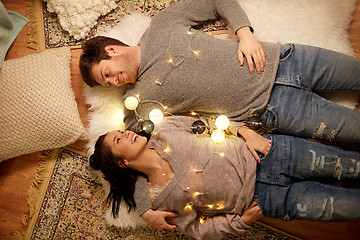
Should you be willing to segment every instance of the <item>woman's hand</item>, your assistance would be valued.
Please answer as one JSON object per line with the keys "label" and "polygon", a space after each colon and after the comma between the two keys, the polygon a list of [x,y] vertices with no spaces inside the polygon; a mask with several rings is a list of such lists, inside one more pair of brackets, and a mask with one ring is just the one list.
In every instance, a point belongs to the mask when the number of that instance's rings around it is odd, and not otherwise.
{"label": "woman's hand", "polygon": [[178,216],[178,214],[173,212],[165,211],[158,210],[154,211],[151,209],[149,209],[140,216],[147,222],[156,228],[160,229],[171,230],[177,228],[177,227],[178,226],[169,224],[166,222],[166,218],[173,218]]}
{"label": "woman's hand", "polygon": [[262,212],[260,208],[257,204],[256,202],[252,202],[248,208],[244,210],[242,215],[241,216],[242,221],[247,225],[249,225],[253,223],[255,221],[263,217],[263,216]]}
{"label": "woman's hand", "polygon": [[249,27],[243,27],[239,29],[236,33],[239,39],[238,58],[241,66],[243,66],[244,62],[244,54],[247,61],[250,73],[253,74],[254,72],[254,64],[255,62],[256,69],[258,74],[259,74],[264,71],[264,67],[266,62],[264,50],[260,44],[251,32]]}
{"label": "woman's hand", "polygon": [[259,134],[250,129],[246,126],[243,126],[238,129],[238,134],[242,135],[246,142],[247,146],[252,154],[258,162],[260,162],[260,158],[257,153],[258,152],[262,153],[262,154],[266,155],[270,149],[271,145],[271,140],[265,138]]}

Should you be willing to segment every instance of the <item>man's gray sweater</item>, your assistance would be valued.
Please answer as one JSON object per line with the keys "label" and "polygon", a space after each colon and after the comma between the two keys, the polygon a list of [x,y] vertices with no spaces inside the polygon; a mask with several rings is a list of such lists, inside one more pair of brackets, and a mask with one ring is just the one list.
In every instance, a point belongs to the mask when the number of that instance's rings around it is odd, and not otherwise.
{"label": "man's gray sweater", "polygon": [[[241,66],[238,60],[238,42],[226,40],[217,39],[201,31],[192,28],[203,22],[221,17],[227,21],[235,31],[244,26],[250,26],[248,19],[236,0],[187,0],[172,5],[157,14],[152,21],[149,27],[141,39],[139,44],[141,48],[141,62],[136,83],[128,85],[124,98],[138,94],[141,102],[136,111],[141,118],[148,119],[149,112],[156,107],[171,114],[181,114],[193,111],[206,116],[215,116],[224,114],[233,120],[240,121],[245,119],[258,110],[263,109],[268,102],[275,78],[279,61],[280,43],[262,43],[266,56],[266,62],[265,71],[260,74],[255,73],[250,75],[247,63]],[[137,120],[134,111],[125,111],[125,122],[128,128],[134,129]],[[169,108],[164,110],[160,104]]]}

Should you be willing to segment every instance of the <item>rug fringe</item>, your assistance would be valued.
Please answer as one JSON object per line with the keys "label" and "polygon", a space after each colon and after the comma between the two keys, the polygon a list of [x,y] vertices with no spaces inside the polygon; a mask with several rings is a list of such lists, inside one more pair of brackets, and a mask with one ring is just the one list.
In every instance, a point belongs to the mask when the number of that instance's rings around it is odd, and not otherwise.
{"label": "rug fringe", "polygon": [[13,234],[13,240],[19,240],[28,239],[31,235],[34,224],[35,226],[34,218],[38,213],[40,209],[39,203],[42,203],[43,197],[46,190],[46,187],[49,180],[55,164],[57,155],[59,154],[60,149],[49,150],[43,151],[39,160],[38,161],[38,166],[35,171],[34,175],[34,179],[32,183],[29,188],[27,195],[27,201],[29,208],[29,215],[24,215],[21,219],[25,229],[23,233],[18,231]]}
{"label": "rug fringe", "polygon": [[29,20],[31,25],[30,28],[28,32],[29,38],[27,47],[37,50],[37,52],[44,51],[45,49],[44,31],[43,26],[42,0],[26,0],[25,9],[26,7],[26,16]]}

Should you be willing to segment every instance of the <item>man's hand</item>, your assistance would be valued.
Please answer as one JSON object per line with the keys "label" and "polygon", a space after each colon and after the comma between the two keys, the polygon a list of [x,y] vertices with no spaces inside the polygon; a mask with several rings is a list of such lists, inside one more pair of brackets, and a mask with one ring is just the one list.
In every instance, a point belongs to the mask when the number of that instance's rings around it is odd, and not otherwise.
{"label": "man's hand", "polygon": [[140,216],[147,222],[156,228],[160,229],[171,230],[177,228],[177,226],[175,225],[171,225],[166,222],[166,218],[173,218],[178,216],[178,214],[173,212],[163,211],[159,211],[161,210],[154,211],[151,209],[149,209]]}
{"label": "man's hand", "polygon": [[254,157],[256,158],[257,162],[260,162],[260,159],[257,153],[257,151],[265,155],[267,154],[270,149],[271,145],[271,140],[265,138],[259,134],[258,134],[254,131],[250,129],[246,126],[243,126],[238,129],[238,133],[245,139],[246,143],[247,146]]}
{"label": "man's hand", "polygon": [[252,202],[248,208],[244,210],[242,215],[241,216],[242,221],[247,225],[249,225],[253,223],[255,221],[263,217],[263,216],[262,212],[260,208],[257,204],[256,202]]}
{"label": "man's hand", "polygon": [[250,73],[253,74],[254,72],[254,64],[255,62],[256,69],[258,74],[259,74],[264,71],[264,67],[266,62],[264,50],[260,44],[251,32],[249,27],[243,27],[239,29],[236,33],[239,39],[238,58],[241,66],[243,66],[244,62],[244,54],[247,61]]}

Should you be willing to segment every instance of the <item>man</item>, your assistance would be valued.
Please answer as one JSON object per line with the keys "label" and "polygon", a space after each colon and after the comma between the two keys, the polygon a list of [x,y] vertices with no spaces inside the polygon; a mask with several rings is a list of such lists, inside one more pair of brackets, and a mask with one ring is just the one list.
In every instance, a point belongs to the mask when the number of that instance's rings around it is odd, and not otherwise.
{"label": "man", "polygon": [[[137,46],[127,47],[115,40],[100,37],[92,39],[83,45],[83,54],[80,60],[80,68],[84,80],[91,86],[100,84],[106,86],[128,84],[124,98],[137,95],[141,102],[136,111],[125,110],[125,122],[128,128],[135,129],[141,120],[146,119],[153,108],[167,107],[165,111],[171,114],[180,114],[194,111],[201,115],[215,116],[224,114],[233,120],[241,121],[255,115],[260,117],[264,127],[270,130],[299,136],[340,141],[360,142],[360,113],[331,103],[314,93],[329,90],[360,90],[360,61],[355,58],[322,49],[292,44],[260,43],[252,36],[252,28],[245,14],[236,0],[188,0],[170,6],[156,15]],[[214,19],[220,16],[226,20],[239,38],[239,42],[229,41],[217,39],[193,28],[204,21]],[[145,206],[139,211],[144,213]]]}

